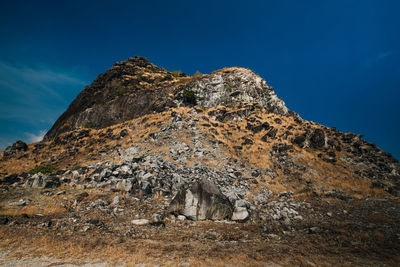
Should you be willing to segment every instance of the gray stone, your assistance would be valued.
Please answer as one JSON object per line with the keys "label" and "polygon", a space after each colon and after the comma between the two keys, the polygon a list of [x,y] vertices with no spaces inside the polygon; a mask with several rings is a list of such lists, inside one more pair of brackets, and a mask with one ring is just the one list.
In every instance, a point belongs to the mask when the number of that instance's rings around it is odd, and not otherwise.
{"label": "gray stone", "polygon": [[146,181],[151,180],[149,179],[153,177],[154,176],[150,173],[146,173],[146,174],[142,176],[142,180],[148,180]]}
{"label": "gray stone", "polygon": [[129,180],[121,180],[117,183],[116,187],[117,189],[122,190],[128,192],[130,192],[132,190],[133,186],[132,182]]}
{"label": "gray stone", "polygon": [[115,196],[113,199],[112,205],[116,205],[119,204],[120,200],[120,197],[119,196]]}
{"label": "gray stone", "polygon": [[111,170],[106,168],[106,169],[103,170],[100,175],[100,178],[105,179],[111,176],[112,175],[112,171]]}
{"label": "gray stone", "polygon": [[243,199],[238,199],[240,200],[236,200],[235,203],[235,207],[241,207],[250,208],[250,204],[247,200]]}
{"label": "gray stone", "polygon": [[189,219],[194,220],[207,220],[205,219],[217,220],[230,219],[233,211],[233,207],[226,196],[222,194],[218,188],[213,182],[204,179],[200,182],[194,183],[190,188],[179,191],[170,204],[170,211],[176,213],[184,215]]}
{"label": "gray stone", "polygon": [[150,222],[149,220],[145,219],[135,219],[131,221],[132,224],[140,226],[149,224]]}
{"label": "gray stone", "polygon": [[11,202],[7,204],[10,206],[25,206],[27,203],[25,200],[21,199],[20,200],[16,202]]}
{"label": "gray stone", "polygon": [[163,216],[157,213],[154,213],[152,216],[152,222],[155,223],[159,223],[163,221],[162,217]]}
{"label": "gray stone", "polygon": [[81,179],[80,178],[80,175],[78,171],[77,170],[73,170],[75,171],[72,171],[72,179],[77,180]]}
{"label": "gray stone", "polygon": [[39,173],[37,174],[36,174],[31,177],[25,182],[24,187],[43,188],[48,188],[57,187],[61,185],[61,183],[58,177],[56,176],[49,176]]}
{"label": "gray stone", "polygon": [[249,219],[250,215],[246,207],[235,207],[235,209],[232,216],[232,220],[234,221],[238,221],[243,222]]}
{"label": "gray stone", "polygon": [[183,215],[178,215],[177,218],[178,220],[182,221],[186,220],[186,217]]}

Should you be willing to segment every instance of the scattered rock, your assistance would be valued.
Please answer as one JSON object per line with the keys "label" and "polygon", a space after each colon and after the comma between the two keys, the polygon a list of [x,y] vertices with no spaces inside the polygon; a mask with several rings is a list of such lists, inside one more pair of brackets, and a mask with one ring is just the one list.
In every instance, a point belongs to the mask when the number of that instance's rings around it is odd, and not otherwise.
{"label": "scattered rock", "polygon": [[315,129],[310,138],[310,147],[315,149],[322,148],[324,145],[325,147],[325,135],[323,131],[324,130],[319,129]]}
{"label": "scattered rock", "polygon": [[13,145],[8,147],[4,150],[3,157],[6,157],[14,155],[18,153],[27,151],[28,149],[28,148],[27,144],[20,140],[17,140]]}
{"label": "scattered rock", "polygon": [[146,219],[135,219],[131,221],[132,224],[140,226],[146,225],[150,223],[150,221]]}
{"label": "scattered rock", "polygon": [[8,203],[8,206],[25,206],[27,203],[25,200],[21,199],[20,200],[16,202],[12,202]]}
{"label": "scattered rock", "polygon": [[120,201],[120,197],[118,196],[116,196],[113,198],[112,205],[116,205],[119,204]]}

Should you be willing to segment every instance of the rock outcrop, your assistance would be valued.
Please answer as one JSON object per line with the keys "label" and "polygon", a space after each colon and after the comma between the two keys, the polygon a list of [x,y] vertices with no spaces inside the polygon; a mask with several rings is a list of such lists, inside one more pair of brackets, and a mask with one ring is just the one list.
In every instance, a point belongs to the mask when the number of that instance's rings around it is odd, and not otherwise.
{"label": "rock outcrop", "polygon": [[28,147],[26,143],[20,140],[17,140],[13,145],[6,148],[3,153],[3,157],[5,157],[17,154],[17,153],[24,152],[28,150]]}
{"label": "rock outcrop", "polygon": [[170,72],[151,63],[143,57],[134,57],[122,62],[118,62],[110,69],[96,78],[93,83],[83,90],[60,117],[45,136],[44,141],[53,139],[62,133],[81,127],[100,129],[151,113],[165,111],[167,108],[197,103],[201,107],[209,107],[234,103],[248,102],[257,103],[271,112],[282,115],[299,115],[289,111],[285,104],[275,93],[272,87],[268,86],[264,80],[250,70],[242,68],[225,68],[210,74],[189,76],[179,72]]}
{"label": "rock outcrop", "polygon": [[190,188],[181,190],[178,193],[172,201],[170,205],[170,211],[179,215],[183,215],[187,218],[193,220],[218,220],[231,219],[233,208],[227,197],[221,193],[217,186],[212,181],[206,180],[202,180],[202,181],[194,183]]}

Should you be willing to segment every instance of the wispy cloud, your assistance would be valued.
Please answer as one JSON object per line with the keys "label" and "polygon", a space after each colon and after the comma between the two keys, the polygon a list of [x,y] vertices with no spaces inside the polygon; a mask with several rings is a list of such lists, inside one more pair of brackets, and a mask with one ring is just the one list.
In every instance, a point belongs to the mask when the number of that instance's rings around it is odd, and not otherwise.
{"label": "wispy cloud", "polygon": [[386,59],[394,54],[394,51],[390,51],[385,51],[381,52],[369,57],[364,60],[363,65],[365,67],[371,67],[371,66],[376,64]]}
{"label": "wispy cloud", "polygon": [[68,105],[74,95],[81,90],[87,82],[79,77],[73,72],[51,70],[49,67],[40,67],[34,68],[21,65],[11,65],[0,61],[0,118],[17,119],[29,121],[36,120],[42,120],[49,121],[49,115],[54,116],[54,107],[60,107],[63,109]]}
{"label": "wispy cloud", "polygon": [[31,133],[25,132],[27,133],[25,133],[28,138],[28,142],[31,143],[39,142],[42,141],[43,138],[46,133],[46,131],[44,130],[40,130],[37,134]]}
{"label": "wispy cloud", "polygon": [[75,76],[77,74],[51,70],[49,67],[40,67],[34,68],[21,65],[22,66],[16,66],[2,62],[0,62],[0,87],[3,90],[14,93],[15,95],[24,97],[29,96],[37,98],[37,96],[41,96],[45,95],[57,98],[57,100],[63,100],[62,96],[62,89],[68,86],[75,86],[83,87],[87,82]]}
{"label": "wispy cloud", "polygon": [[83,88],[88,82],[83,73],[79,73],[72,70],[62,70],[46,66],[28,66],[21,64],[12,64],[0,61],[0,149],[20,139],[30,142],[35,142],[40,140],[45,133],[45,129],[49,129],[54,122],[68,106],[73,99]]}

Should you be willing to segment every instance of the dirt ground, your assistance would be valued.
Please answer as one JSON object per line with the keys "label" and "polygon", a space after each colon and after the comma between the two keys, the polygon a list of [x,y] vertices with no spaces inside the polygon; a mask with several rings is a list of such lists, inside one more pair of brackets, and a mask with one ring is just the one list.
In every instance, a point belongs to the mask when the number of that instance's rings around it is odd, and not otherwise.
{"label": "dirt ground", "polygon": [[[75,190],[37,190],[19,188],[0,193],[0,230],[1,266],[64,266],[112,266],[116,265],[129,266],[291,266],[397,266],[400,261],[400,202],[375,199],[351,200],[323,199],[307,199],[312,207],[299,211],[304,219],[288,225],[266,220],[262,221],[253,220],[245,223],[237,223],[222,221],[182,221],[166,213],[163,223],[142,225],[133,225],[131,220],[141,218],[151,219],[151,214],[163,208],[169,200],[164,198],[139,199],[129,195],[110,192],[88,191],[88,195],[79,203],[73,200],[80,197],[81,192]],[[11,200],[25,199],[30,203],[23,206],[10,206]],[[102,205],[107,201],[112,201],[116,195],[121,199],[118,204]]]}

